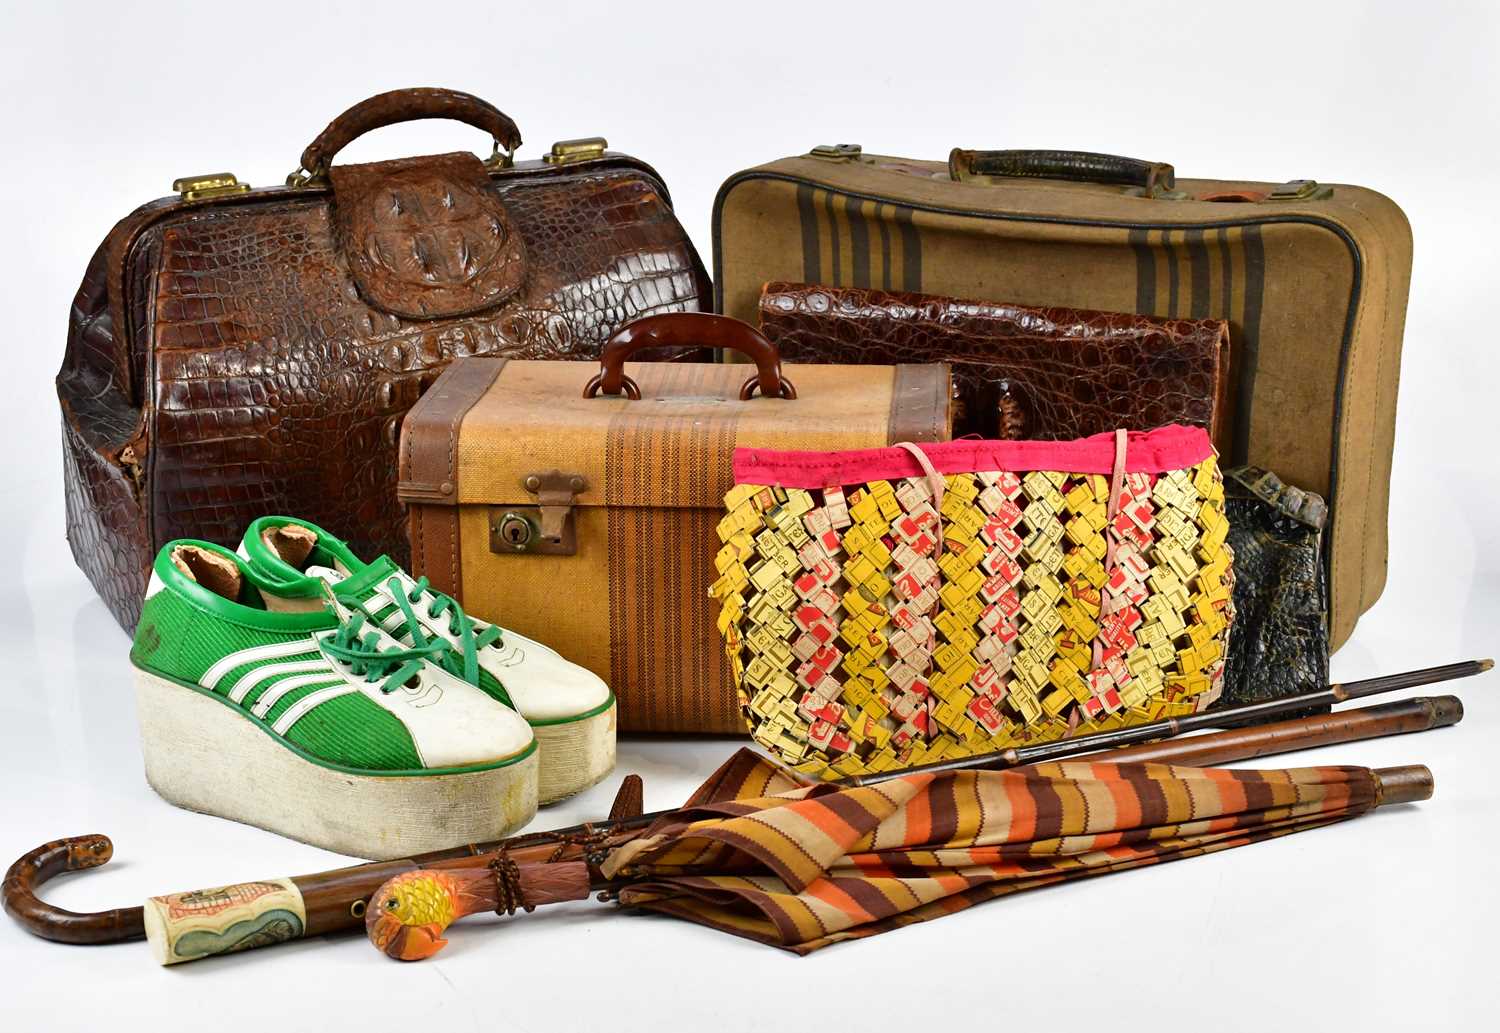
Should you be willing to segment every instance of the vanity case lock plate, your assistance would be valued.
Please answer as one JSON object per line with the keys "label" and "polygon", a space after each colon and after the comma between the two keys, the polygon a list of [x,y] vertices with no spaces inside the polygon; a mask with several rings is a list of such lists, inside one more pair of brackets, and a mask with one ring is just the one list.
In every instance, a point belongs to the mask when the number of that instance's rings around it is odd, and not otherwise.
{"label": "vanity case lock plate", "polygon": [[575,555],[577,550],[575,511],[577,499],[589,486],[582,475],[553,470],[528,474],[522,481],[524,488],[538,500],[536,505],[491,506],[489,513],[490,549],[495,554]]}

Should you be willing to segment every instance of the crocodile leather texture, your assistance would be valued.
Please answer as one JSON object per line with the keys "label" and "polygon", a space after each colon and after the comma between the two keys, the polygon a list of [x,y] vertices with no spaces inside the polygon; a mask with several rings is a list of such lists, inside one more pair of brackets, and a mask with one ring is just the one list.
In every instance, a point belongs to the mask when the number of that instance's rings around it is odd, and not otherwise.
{"label": "crocodile leather texture", "polygon": [[1224,409],[1229,369],[1227,324],[1217,320],[1193,320],[968,301],[924,294],[772,282],[764,286],[759,311],[761,327],[787,361],[850,363],[945,362],[951,364],[959,406],[953,434],[976,434],[986,438],[1072,439],[1118,428],[1147,429],[1175,422],[1207,427],[1219,445],[1228,423]]}
{"label": "crocodile leather texture", "polygon": [[1233,552],[1235,622],[1226,659],[1224,692],[1217,706],[1231,706],[1285,697],[1326,687],[1329,677],[1326,570],[1319,553],[1328,510],[1321,496],[1283,484],[1275,475],[1255,467],[1238,467],[1225,471],[1226,513],[1231,524],[1227,539]]}
{"label": "crocodile leather texture", "polygon": [[489,178],[483,165],[473,154],[459,153],[437,157],[338,167],[330,170],[336,201],[334,208],[336,235],[361,296],[378,309],[396,315],[418,318],[465,315],[488,309],[517,293],[525,280],[525,246],[504,205],[489,187]]}
{"label": "crocodile leather texture", "polygon": [[154,550],[169,539],[193,536],[232,546],[252,519],[268,513],[296,513],[334,531],[363,554],[389,553],[404,562],[407,547],[403,512],[396,498],[396,450],[402,416],[452,359],[468,355],[594,359],[613,330],[642,315],[709,307],[708,278],[655,173],[636,160],[614,155],[565,168],[530,162],[476,179],[477,159],[448,156],[384,163],[392,188],[382,191],[382,165],[362,166],[352,178],[332,169],[332,189],[269,190],[197,202],[155,202],[119,224],[91,263],[73,308],[66,356],[57,382],[64,418],[68,537],[76,559],[122,625],[134,626]]}

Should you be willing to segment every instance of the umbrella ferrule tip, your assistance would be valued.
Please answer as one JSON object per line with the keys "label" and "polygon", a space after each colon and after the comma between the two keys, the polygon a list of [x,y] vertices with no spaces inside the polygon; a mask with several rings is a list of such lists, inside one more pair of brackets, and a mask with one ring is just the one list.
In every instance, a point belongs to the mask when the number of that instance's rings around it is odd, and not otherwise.
{"label": "umbrella ferrule tip", "polygon": [[1372,772],[1377,782],[1379,790],[1378,806],[1422,801],[1431,798],[1435,789],[1431,770],[1424,765],[1405,765],[1405,766],[1377,769]]}

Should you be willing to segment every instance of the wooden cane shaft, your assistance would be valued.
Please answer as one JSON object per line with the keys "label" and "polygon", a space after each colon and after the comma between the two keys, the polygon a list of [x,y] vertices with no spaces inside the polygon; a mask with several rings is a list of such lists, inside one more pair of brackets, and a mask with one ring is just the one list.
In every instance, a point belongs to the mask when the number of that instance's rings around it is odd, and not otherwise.
{"label": "wooden cane shaft", "polygon": [[1241,762],[1265,756],[1378,737],[1415,732],[1455,724],[1464,716],[1461,702],[1454,696],[1399,701],[1357,710],[1239,728],[1193,737],[1163,740],[1083,755],[1072,759],[1117,762],[1159,762],[1185,766],[1205,766]]}
{"label": "wooden cane shaft", "polygon": [[1440,666],[1344,683],[1334,683],[1326,690],[1338,702],[1417,687],[1443,681],[1469,677],[1484,673],[1492,669],[1494,665],[1493,658],[1475,659]]}
{"label": "wooden cane shaft", "polygon": [[1315,692],[1187,715],[1082,736],[1010,748],[993,754],[937,762],[905,770],[836,779],[833,784],[853,786],[871,784],[915,772],[940,773],[957,770],[1003,769],[1080,755],[1083,751],[1110,750],[1176,737],[1208,728],[1263,727],[1270,721],[1312,708],[1327,707],[1348,700],[1491,671],[1494,661],[1485,658],[1353,682],[1331,685]]}
{"label": "wooden cane shaft", "polygon": [[580,861],[551,863],[543,862],[517,865],[524,902],[527,906],[539,906],[562,902],[587,899],[591,890],[591,873],[588,864]]}

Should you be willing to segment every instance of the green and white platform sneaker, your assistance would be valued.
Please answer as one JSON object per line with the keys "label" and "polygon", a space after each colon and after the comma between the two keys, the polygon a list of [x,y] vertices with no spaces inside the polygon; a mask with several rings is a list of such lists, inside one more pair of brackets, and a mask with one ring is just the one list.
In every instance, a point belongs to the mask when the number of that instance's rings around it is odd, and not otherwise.
{"label": "green and white platform sneaker", "polygon": [[529,726],[515,711],[454,673],[462,661],[443,640],[415,646],[397,641],[319,583],[274,584],[219,545],[183,540],[166,544],[156,558],[130,657],[137,671],[138,706],[147,779],[160,796],[181,807],[238,820],[344,854],[381,860],[509,835],[535,816],[539,753]]}
{"label": "green and white platform sneaker", "polygon": [[246,532],[239,553],[262,577],[311,593],[320,581],[330,584],[338,597],[363,606],[384,629],[405,645],[420,647],[434,637],[447,643],[466,661],[466,677],[492,695],[511,703],[530,724],[540,749],[539,803],[545,804],[570,796],[602,780],[615,765],[616,711],[614,695],[599,677],[541,644],[510,631],[466,615],[454,600],[430,588],[426,578],[413,579],[385,556],[367,563],[355,556],[345,543],[312,523],[288,517],[268,516],[255,521]]}

